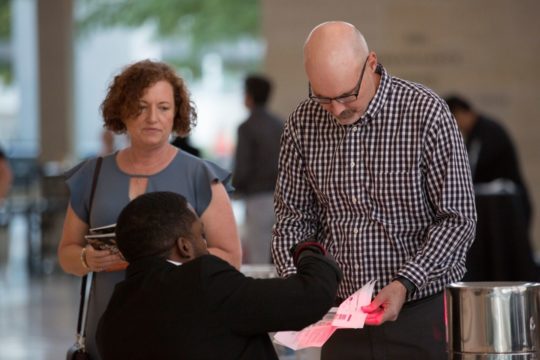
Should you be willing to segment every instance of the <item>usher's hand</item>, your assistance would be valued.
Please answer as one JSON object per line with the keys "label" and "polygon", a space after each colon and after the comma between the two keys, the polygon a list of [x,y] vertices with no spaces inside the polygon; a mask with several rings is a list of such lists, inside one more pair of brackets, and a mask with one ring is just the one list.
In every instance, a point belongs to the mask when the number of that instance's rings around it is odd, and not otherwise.
{"label": "usher's hand", "polygon": [[403,284],[398,281],[393,281],[381,290],[369,305],[362,307],[362,309],[367,315],[365,322],[368,325],[379,325],[387,321],[394,321],[396,320],[403,305],[406,299],[407,291]]}

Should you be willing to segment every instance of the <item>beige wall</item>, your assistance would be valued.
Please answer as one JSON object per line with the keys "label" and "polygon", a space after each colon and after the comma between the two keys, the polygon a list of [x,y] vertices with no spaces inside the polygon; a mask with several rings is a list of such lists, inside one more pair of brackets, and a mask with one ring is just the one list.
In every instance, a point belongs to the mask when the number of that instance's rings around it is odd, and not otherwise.
{"label": "beige wall", "polygon": [[[414,0],[383,0],[373,1],[341,0],[332,2],[324,0],[263,0],[263,32],[267,42],[266,72],[273,78],[276,86],[272,108],[286,117],[307,94],[307,82],[302,65],[302,45],[309,31],[318,23],[329,20],[345,20],[355,25],[364,33],[369,45],[392,75],[423,83],[442,95],[452,92],[458,92],[469,98],[476,108],[498,119],[506,126],[517,145],[525,178],[532,194],[535,207],[540,208],[540,93],[538,89],[540,82],[540,68],[538,64],[540,57],[540,20],[540,3],[536,0],[456,0],[436,1]],[[540,216],[535,216],[533,239],[536,250],[540,252]]]}

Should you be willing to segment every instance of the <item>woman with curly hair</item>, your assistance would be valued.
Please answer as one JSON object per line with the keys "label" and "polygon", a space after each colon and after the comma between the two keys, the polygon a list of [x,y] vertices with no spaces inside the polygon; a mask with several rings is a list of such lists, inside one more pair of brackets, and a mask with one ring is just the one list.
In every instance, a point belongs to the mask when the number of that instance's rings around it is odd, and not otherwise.
{"label": "woman with curly hair", "polygon": [[116,133],[128,133],[129,146],[112,154],[103,157],[91,208],[89,212],[90,195],[97,158],[85,161],[68,172],[67,183],[70,190],[70,202],[67,210],[62,237],[58,250],[59,262],[65,272],[81,276],[94,271],[88,311],[86,348],[93,359],[99,359],[95,343],[95,330],[99,319],[106,307],[116,283],[124,279],[124,270],[127,265],[120,252],[108,250],[97,250],[86,243],[85,239],[88,229],[114,224],[122,208],[131,200],[144,193],[159,191],[172,191],[184,196],[202,220],[209,250],[239,269],[241,258],[241,249],[228,192],[232,189],[230,185],[230,174],[216,165],[193,156],[171,145],[168,140],[173,133],[186,136],[195,124],[197,114],[184,82],[168,64],[145,60],[129,65],[113,79],[101,107],[105,128]]}

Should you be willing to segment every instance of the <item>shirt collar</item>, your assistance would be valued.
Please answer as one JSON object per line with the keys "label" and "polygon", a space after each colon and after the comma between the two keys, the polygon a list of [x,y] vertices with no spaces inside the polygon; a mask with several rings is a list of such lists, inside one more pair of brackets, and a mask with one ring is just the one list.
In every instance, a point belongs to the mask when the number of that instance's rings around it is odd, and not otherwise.
{"label": "shirt collar", "polygon": [[377,90],[374,96],[370,102],[366,111],[362,118],[365,122],[376,118],[378,114],[381,110],[386,102],[389,96],[391,88],[392,80],[391,76],[387,72],[385,68],[379,63],[376,68],[376,72],[381,75],[381,79]]}
{"label": "shirt collar", "polygon": [[147,257],[140,259],[136,260],[130,264],[126,270],[126,277],[132,276],[138,273],[146,271],[150,269],[164,267],[169,267],[172,269],[177,267],[171,263],[167,261],[167,259],[156,256]]}

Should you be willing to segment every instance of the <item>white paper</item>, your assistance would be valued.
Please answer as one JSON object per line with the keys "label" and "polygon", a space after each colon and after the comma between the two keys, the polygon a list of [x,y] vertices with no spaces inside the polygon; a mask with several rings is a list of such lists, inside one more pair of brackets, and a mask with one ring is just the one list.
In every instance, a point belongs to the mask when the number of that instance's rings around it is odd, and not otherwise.
{"label": "white paper", "polygon": [[370,304],[374,287],[375,281],[370,281],[359,290],[342,302],[332,322],[333,326],[341,328],[363,328],[365,320],[367,316],[360,308]]}
{"label": "white paper", "polygon": [[331,308],[329,312],[320,321],[305,328],[300,331],[287,331],[277,332],[273,337],[276,342],[292,349],[297,350],[309,347],[322,347],[335,331],[340,328],[362,328],[364,324],[367,314],[363,313],[361,307],[370,304],[375,281],[370,281],[359,290],[353,294],[342,303],[339,308]]}

